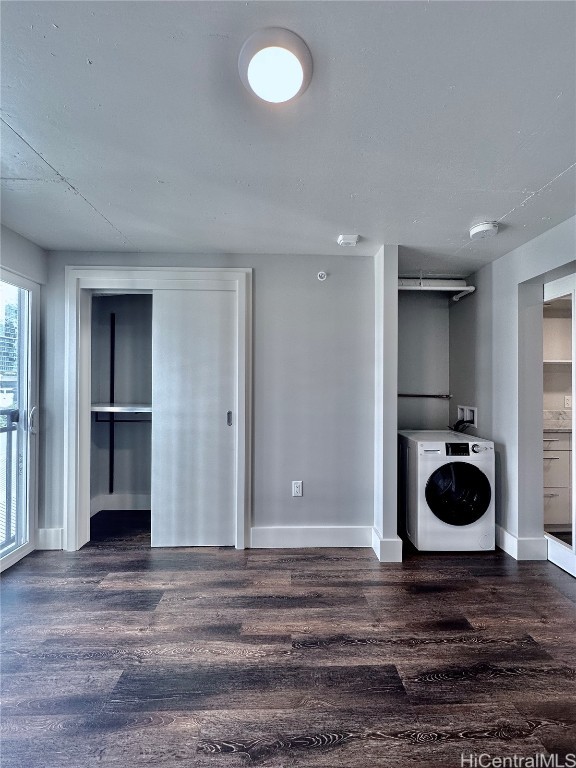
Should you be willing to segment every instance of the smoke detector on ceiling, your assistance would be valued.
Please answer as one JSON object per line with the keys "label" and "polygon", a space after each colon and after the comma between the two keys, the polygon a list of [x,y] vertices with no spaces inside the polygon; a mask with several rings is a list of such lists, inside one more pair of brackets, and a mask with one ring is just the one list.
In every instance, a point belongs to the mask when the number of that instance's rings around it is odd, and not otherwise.
{"label": "smoke detector on ceiling", "polygon": [[340,234],[337,239],[338,245],[344,247],[356,247],[359,237],[359,236],[355,234]]}
{"label": "smoke detector on ceiling", "polygon": [[495,236],[498,234],[498,222],[491,221],[493,222],[483,222],[474,226],[470,230],[470,239],[474,240],[478,239],[482,239]]}

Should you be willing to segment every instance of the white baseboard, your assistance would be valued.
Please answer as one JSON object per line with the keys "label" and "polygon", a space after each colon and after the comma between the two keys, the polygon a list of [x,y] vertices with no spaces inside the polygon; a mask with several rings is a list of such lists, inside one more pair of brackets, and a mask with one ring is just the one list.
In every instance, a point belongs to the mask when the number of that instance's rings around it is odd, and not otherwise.
{"label": "white baseboard", "polygon": [[368,526],[273,526],[269,527],[251,527],[251,548],[300,548],[323,547],[371,547],[372,528]]}
{"label": "white baseboard", "polygon": [[374,528],[372,530],[372,542],[371,546],[380,562],[402,562],[402,549],[403,543],[399,536],[386,539],[381,537],[380,533]]}
{"label": "white baseboard", "polygon": [[547,537],[548,551],[548,559],[554,564],[574,577],[576,577],[576,558],[571,547],[553,538]]}
{"label": "white baseboard", "polygon": [[139,510],[143,511],[150,510],[151,506],[151,498],[149,494],[101,494],[92,498],[90,504],[90,517],[100,511],[113,510],[125,511],[132,510]]}
{"label": "white baseboard", "polygon": [[499,525],[496,525],[496,543],[498,547],[517,560],[547,560],[548,554],[548,545],[543,533],[542,537],[526,538],[517,537]]}
{"label": "white baseboard", "polygon": [[63,547],[63,528],[39,528],[36,530],[35,545],[35,549],[42,550],[61,550]]}

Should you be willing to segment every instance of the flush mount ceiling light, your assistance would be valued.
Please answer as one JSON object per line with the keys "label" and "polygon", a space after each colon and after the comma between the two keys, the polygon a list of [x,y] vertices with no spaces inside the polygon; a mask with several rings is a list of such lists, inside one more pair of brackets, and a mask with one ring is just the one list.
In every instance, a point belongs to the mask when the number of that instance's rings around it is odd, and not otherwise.
{"label": "flush mount ceiling light", "polygon": [[291,31],[281,28],[268,28],[254,32],[245,42],[240,52],[238,63],[240,77],[245,87],[264,101],[275,103],[286,102],[303,93],[308,86],[312,75],[312,59],[309,49],[301,38]]}

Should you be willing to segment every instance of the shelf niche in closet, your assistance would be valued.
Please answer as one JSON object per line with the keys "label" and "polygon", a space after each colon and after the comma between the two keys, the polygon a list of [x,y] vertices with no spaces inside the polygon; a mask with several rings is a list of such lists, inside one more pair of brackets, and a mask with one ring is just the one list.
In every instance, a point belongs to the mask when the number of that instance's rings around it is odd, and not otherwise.
{"label": "shelf niche in closet", "polygon": [[91,467],[91,515],[103,510],[150,510],[152,387],[152,294],[124,294],[124,295],[94,296],[92,300],[91,379],[92,388]]}

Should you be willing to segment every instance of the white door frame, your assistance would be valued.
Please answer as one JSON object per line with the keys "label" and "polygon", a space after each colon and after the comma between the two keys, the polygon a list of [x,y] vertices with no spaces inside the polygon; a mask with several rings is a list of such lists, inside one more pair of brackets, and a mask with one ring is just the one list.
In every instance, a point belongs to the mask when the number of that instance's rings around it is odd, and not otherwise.
{"label": "white door frame", "polygon": [[[572,548],[551,535],[545,534],[548,544],[548,560],[572,575],[576,577],[576,494],[574,488],[574,479],[576,475],[576,427],[574,417],[572,421],[571,464],[571,507],[572,529]],[[572,300],[572,368],[571,387],[572,403],[576,402],[576,372],[575,368],[576,358],[576,273],[544,284],[543,300],[546,301],[570,295]]]}
{"label": "white door frame", "polygon": [[91,331],[91,297],[93,292],[147,293],[157,289],[183,289],[190,288],[212,290],[222,287],[223,282],[236,293],[236,359],[235,410],[237,414],[236,447],[236,548],[243,549],[249,542],[251,507],[251,410],[252,372],[251,355],[252,329],[251,269],[138,267],[130,269],[123,267],[82,267],[68,266],[65,271],[64,454],[64,515],[63,548],[70,551],[77,550],[89,540],[90,513]]}

